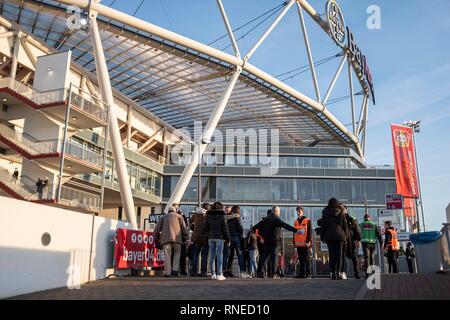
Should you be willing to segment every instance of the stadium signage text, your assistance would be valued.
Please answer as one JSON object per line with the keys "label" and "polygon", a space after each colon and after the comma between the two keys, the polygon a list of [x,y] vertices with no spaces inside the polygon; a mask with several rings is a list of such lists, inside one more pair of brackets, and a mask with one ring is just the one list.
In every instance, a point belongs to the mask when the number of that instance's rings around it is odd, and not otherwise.
{"label": "stadium signage text", "polygon": [[153,236],[151,232],[118,228],[115,235],[114,256],[114,267],[118,269],[125,268],[161,267],[163,266],[164,262],[163,254],[158,250],[155,247]]}
{"label": "stadium signage text", "polygon": [[328,0],[326,7],[326,14],[331,36],[339,46],[347,51],[350,57],[356,64],[356,68],[354,64],[353,67],[357,73],[363,75],[369,87],[374,102],[375,104],[375,99],[372,75],[365,56],[355,42],[353,34],[350,29],[346,27],[344,17],[341,9],[335,0]]}

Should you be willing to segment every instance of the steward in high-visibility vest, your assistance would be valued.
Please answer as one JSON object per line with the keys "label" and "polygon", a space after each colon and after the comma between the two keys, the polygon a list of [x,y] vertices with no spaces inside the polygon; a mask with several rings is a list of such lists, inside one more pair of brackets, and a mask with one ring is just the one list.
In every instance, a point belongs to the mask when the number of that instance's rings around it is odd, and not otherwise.
{"label": "steward in high-visibility vest", "polygon": [[400,245],[398,240],[397,231],[392,227],[390,227],[385,230],[386,238],[385,243],[385,247],[389,250],[397,251],[400,250]]}
{"label": "steward in high-visibility vest", "polygon": [[303,216],[297,219],[296,219],[294,223],[294,227],[299,230],[299,233],[294,234],[294,247],[307,247],[311,245],[311,220],[308,218]]}
{"label": "steward in high-visibility vest", "polygon": [[376,244],[377,240],[381,243],[382,243],[382,239],[377,224],[376,224],[368,219],[367,220],[365,219],[363,223],[360,224],[361,236],[361,243],[366,244]]}
{"label": "steward in high-visibility vest", "polygon": [[398,242],[397,232],[393,226],[391,221],[385,221],[385,241],[384,248],[386,252],[386,255],[389,267],[389,273],[399,273],[398,262],[398,254],[400,247],[399,240]]}
{"label": "steward in high-visibility vest", "polygon": [[294,276],[296,278],[309,278],[311,274],[310,250],[312,238],[312,226],[311,219],[304,216],[304,208],[298,205],[297,210],[298,218],[294,221],[294,226],[298,231],[294,234],[293,241],[298,255],[299,263],[299,274]]}
{"label": "steward in high-visibility vest", "polygon": [[368,276],[367,271],[368,267],[375,264],[374,256],[376,249],[376,245],[377,239],[380,244],[380,248],[382,244],[382,237],[378,225],[371,221],[371,216],[365,213],[364,220],[360,225],[361,236],[361,240],[364,258],[364,270],[366,273],[366,277]]}

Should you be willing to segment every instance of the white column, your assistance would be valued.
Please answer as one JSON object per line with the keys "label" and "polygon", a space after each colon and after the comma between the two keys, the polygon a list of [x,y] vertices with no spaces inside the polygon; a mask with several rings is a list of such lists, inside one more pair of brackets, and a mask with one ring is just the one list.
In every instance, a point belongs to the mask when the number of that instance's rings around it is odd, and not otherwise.
{"label": "white column", "polygon": [[20,42],[21,35],[20,31],[16,36],[14,42],[14,46],[11,59],[12,59],[10,73],[10,77],[13,79],[15,79],[17,72],[18,62],[18,58],[21,41]]}
{"label": "white column", "polygon": [[[208,144],[203,144],[196,143],[195,145],[193,154],[190,162],[186,165],[180,178],[169,200],[165,209],[166,213],[169,207],[174,203],[180,203],[183,195],[192,177],[199,162],[199,158],[201,158]],[[227,104],[233,90],[242,71],[243,70],[239,67],[234,73],[225,91],[213,110],[202,134],[200,142],[205,141],[210,141],[214,132]]]}
{"label": "white column", "polygon": [[97,14],[91,11],[90,15],[91,31],[96,68],[97,75],[102,95],[102,99],[109,105],[109,132],[113,155],[118,178],[122,203],[129,222],[135,230],[137,229],[136,216],[129,179],[127,172],[126,165],[120,133],[114,110],[114,99],[110,82],[109,75],[103,49],[96,18]]}

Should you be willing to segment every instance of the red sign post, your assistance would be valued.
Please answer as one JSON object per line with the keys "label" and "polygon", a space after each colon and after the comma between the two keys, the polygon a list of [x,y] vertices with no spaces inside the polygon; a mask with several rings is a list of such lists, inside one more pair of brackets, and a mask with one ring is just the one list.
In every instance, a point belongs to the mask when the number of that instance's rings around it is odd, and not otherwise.
{"label": "red sign post", "polygon": [[158,268],[164,266],[164,258],[161,251],[156,249],[152,233],[144,231],[118,228],[115,235],[114,256],[114,267],[118,269],[125,268],[137,268],[149,267]]}

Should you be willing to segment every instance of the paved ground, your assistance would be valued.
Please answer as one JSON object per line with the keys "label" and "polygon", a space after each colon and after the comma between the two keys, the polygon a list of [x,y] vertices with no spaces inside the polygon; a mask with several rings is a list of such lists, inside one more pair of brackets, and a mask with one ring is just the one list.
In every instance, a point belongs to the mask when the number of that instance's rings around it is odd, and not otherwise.
{"label": "paved ground", "polygon": [[364,300],[450,300],[450,273],[443,274],[411,275],[410,274],[390,275],[383,275],[381,283],[381,290],[368,290],[364,296]]}
{"label": "paved ground", "polygon": [[326,279],[309,280],[288,278],[270,280],[262,279],[228,279],[224,281],[205,279],[140,278],[113,279],[96,281],[82,286],[80,290],[71,290],[63,288],[14,297],[17,299],[141,299],[163,300],[170,299],[200,299],[223,300],[224,298],[240,300],[280,300],[303,299],[354,299],[364,282],[363,280],[333,281]]}
{"label": "paved ground", "polygon": [[450,300],[450,273],[445,274],[419,275],[402,274],[398,275],[383,275],[381,279],[381,290],[368,290],[364,280],[333,281],[326,279],[317,279],[311,280],[287,278],[273,280],[261,279],[228,279],[222,282],[200,278],[182,278],[178,279],[152,278],[129,278],[102,280],[83,285],[80,290],[71,290],[64,288],[50,290],[16,297],[12,299],[38,300],[69,299],[103,299],[107,300],[116,299],[146,299],[159,300],[202,299],[221,300],[225,297],[235,300],[298,300],[344,300],[363,299],[368,300],[429,299],[443,299]]}

